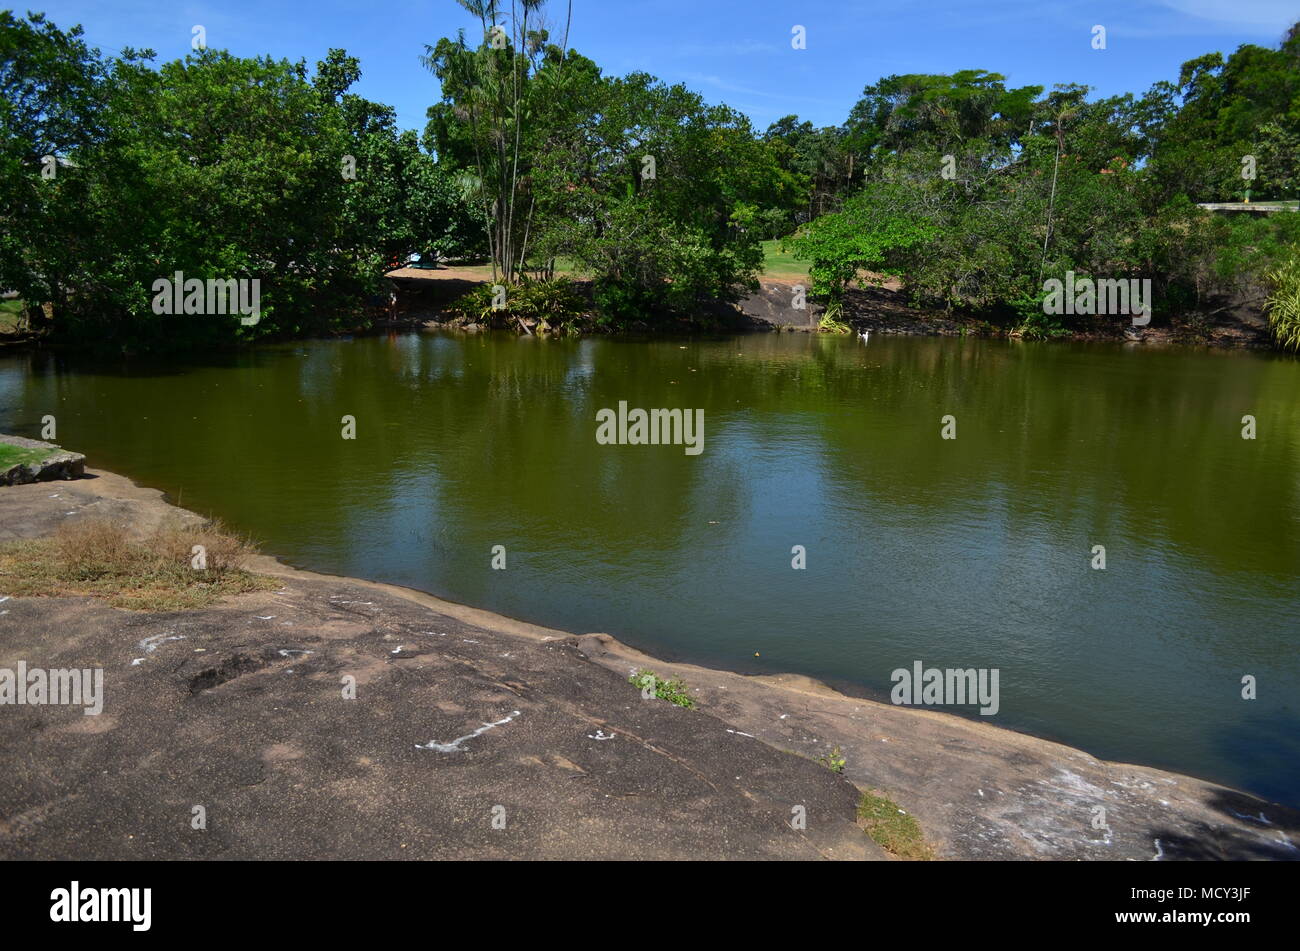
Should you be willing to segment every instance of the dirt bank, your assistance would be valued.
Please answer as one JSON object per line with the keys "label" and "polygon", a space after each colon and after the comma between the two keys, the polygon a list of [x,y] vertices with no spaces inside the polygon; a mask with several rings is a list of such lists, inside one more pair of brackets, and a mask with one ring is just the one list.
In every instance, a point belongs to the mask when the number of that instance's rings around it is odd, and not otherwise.
{"label": "dirt bank", "polygon": [[[208,610],[151,614],[115,610],[94,599],[9,598],[0,604],[0,666],[104,668],[104,713],[85,717],[80,707],[0,706],[0,738],[7,764],[0,776],[0,858],[50,858],[887,858],[854,822],[859,786],[883,791],[914,816],[941,858],[1297,858],[1298,813],[1197,779],[1146,768],[1102,762],[1076,749],[952,716],[848,698],[804,677],[755,677],[651,660],[603,633],[572,636],[396,587],[297,571],[264,556],[252,567],[283,579],[280,591],[240,595]],[[43,536],[66,520],[102,516],[125,520],[142,531],[182,513],[152,491],[111,473],[89,470],[87,479],[0,488],[0,540]],[[625,680],[633,667],[684,677],[699,705],[694,711],[642,698]],[[848,761],[842,778],[814,761],[837,745]],[[205,807],[207,830],[192,829],[195,805]],[[344,678],[355,678],[356,699],[343,699]],[[1099,805],[1107,828],[1093,828]]]}
{"label": "dirt bank", "polygon": [[[1251,349],[1273,349],[1266,320],[1255,304],[1216,308],[1212,317],[1191,319],[1168,325],[1135,328],[1115,319],[1093,318],[1088,327],[1052,338],[1058,340],[1101,341],[1138,345],[1187,345]],[[847,291],[842,320],[856,332],[867,330],[876,334],[1006,337],[1007,329],[976,318],[913,307],[897,279],[887,279],[880,285],[863,284]],[[712,313],[737,329],[819,332],[822,307],[807,297],[808,278],[764,276],[757,292],[746,296],[735,305],[719,305]],[[444,306],[491,277],[487,268],[401,269],[387,274],[398,292],[398,303],[392,314],[394,324],[404,326],[439,325]]]}

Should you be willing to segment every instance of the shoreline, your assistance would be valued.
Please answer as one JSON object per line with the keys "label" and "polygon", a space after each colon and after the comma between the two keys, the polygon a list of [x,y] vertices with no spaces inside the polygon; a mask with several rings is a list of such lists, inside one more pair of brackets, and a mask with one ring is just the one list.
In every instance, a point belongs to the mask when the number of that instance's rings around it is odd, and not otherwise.
{"label": "shoreline", "polygon": [[[996,325],[975,314],[953,315],[919,308],[906,301],[895,281],[881,286],[855,286],[848,291],[842,319],[854,335],[864,330],[883,336],[956,337],[1038,343],[1096,343],[1163,348],[1201,348],[1225,351],[1264,352],[1295,356],[1273,345],[1264,315],[1254,312],[1212,325],[1199,323],[1193,331],[1188,323],[1133,329],[1120,325],[1103,325],[1094,330],[1073,330],[1045,337],[1026,337],[1012,329]],[[309,341],[432,331],[474,334],[496,329],[522,337],[520,330],[459,323],[444,310],[446,303],[487,280],[470,270],[450,267],[439,271],[400,267],[383,278],[392,285],[400,316],[374,317],[367,324],[325,335],[273,338],[231,347],[222,352],[247,352],[262,346]],[[735,305],[718,303],[707,309],[719,324],[710,327],[701,313],[700,323],[657,329],[644,326],[578,330],[561,336],[678,339],[702,335],[785,332],[840,335],[819,327],[821,307],[809,301],[806,309],[792,308],[788,299],[797,277],[760,277],[758,291],[744,296]],[[102,358],[106,354],[49,343],[29,334],[0,336],[0,355],[43,351]],[[127,355],[125,359],[157,356],[148,353]]]}
{"label": "shoreline", "polygon": [[[638,667],[684,679],[702,714],[720,720],[729,737],[706,743],[691,767],[702,773],[724,743],[744,738],[809,762],[839,748],[847,761],[842,778],[860,789],[880,790],[916,819],[940,859],[1021,859],[1300,858],[1300,812],[1206,780],[1149,767],[1104,761],[1071,746],[945,711],[900,706],[848,695],[812,678],[795,674],[753,675],[654,658],[604,633],[569,633],[460,604],[415,589],[295,568],[269,555],[257,555],[248,569],[283,580],[287,590],[305,588],[301,605],[323,630],[336,622],[337,601],[319,597],[318,590],[346,588],[396,613],[419,612],[537,650],[572,649],[569,678],[582,682],[587,665],[604,670],[612,691]],[[0,506],[10,537],[35,537],[73,513],[125,518],[140,532],[171,518],[202,519],[168,501],[162,493],[110,472],[89,469],[87,479],[0,489]],[[482,656],[471,661],[471,668],[492,667],[494,680],[515,686],[512,691],[536,698],[543,709],[571,707],[579,698],[557,698],[535,688],[525,674]],[[91,600],[18,598],[39,615],[60,606],[33,602]],[[227,601],[254,605],[260,595],[237,595]],[[418,716],[424,708],[404,709],[402,717]],[[662,806],[649,801],[643,804],[657,816]],[[0,811],[0,852],[5,817]],[[1094,826],[1099,807],[1104,828]],[[115,611],[96,607],[97,615]]]}
{"label": "shoreline", "polygon": [[[880,285],[856,285],[847,292],[843,318],[854,334],[863,330],[886,335],[915,336],[964,336],[1003,340],[1026,339],[1012,329],[996,326],[977,314],[952,315],[913,306],[904,296],[896,279]],[[1285,352],[1273,346],[1263,313],[1253,312],[1213,325],[1204,324],[1194,333],[1184,324],[1141,328],[1104,324],[1093,330],[1075,330],[1049,337],[1029,338],[1029,342],[1104,343],[1166,347],[1202,347],[1225,350]],[[715,304],[712,314],[735,325],[721,332],[789,332],[830,333],[819,326],[821,306],[809,301],[805,309],[792,307],[792,288],[809,280],[788,276],[760,276],[758,291],[744,295],[736,305]],[[457,325],[441,309],[447,302],[486,280],[472,270],[453,268],[438,270],[400,268],[385,275],[413,315],[392,325],[414,330],[435,328],[471,332],[482,330],[477,324],[468,329]],[[689,336],[701,330],[653,331],[630,327],[622,330],[584,333],[580,336]],[[382,333],[385,327],[376,324],[375,330]]]}

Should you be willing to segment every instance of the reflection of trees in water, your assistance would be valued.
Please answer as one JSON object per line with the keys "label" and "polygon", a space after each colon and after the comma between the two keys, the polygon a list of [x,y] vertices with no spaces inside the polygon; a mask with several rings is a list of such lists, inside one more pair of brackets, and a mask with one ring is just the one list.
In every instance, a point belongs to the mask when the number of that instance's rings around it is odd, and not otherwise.
{"label": "reflection of trees in water", "polygon": [[[836,489],[915,507],[918,517],[948,518],[975,500],[996,500],[1012,519],[1070,524],[1083,537],[1130,537],[1168,544],[1223,571],[1259,571],[1286,577],[1300,571],[1300,537],[1288,529],[1300,512],[1295,475],[1300,458],[1300,409],[1293,397],[1300,368],[1293,361],[1186,351],[1144,353],[1048,344],[1028,346],[947,339],[916,341],[874,352],[871,368],[845,367],[830,388],[844,401],[843,411],[820,413],[828,469]],[[1259,419],[1261,439],[1242,441],[1240,418],[1249,411]],[[939,439],[940,418],[949,412],[958,419],[958,440]]]}
{"label": "reflection of trees in water", "polygon": [[[269,348],[172,373],[52,364],[33,366],[21,401],[28,416],[49,405],[77,408],[60,420],[60,440],[79,449],[105,443],[104,457],[172,478],[194,502],[246,493],[236,510],[260,497],[265,512],[275,495],[257,484],[299,484],[319,523],[340,524],[354,506],[377,508],[412,484],[438,493],[438,517],[468,527],[513,525],[558,541],[575,525],[610,539],[638,538],[665,548],[675,544],[688,499],[706,507],[705,518],[734,521],[744,503],[742,463],[721,449],[745,441],[771,452],[808,453],[834,492],[908,507],[913,517],[948,521],[975,502],[998,503],[1014,529],[1047,519],[1083,537],[1131,537],[1169,545],[1224,572],[1249,571],[1291,577],[1300,565],[1299,499],[1300,424],[1295,361],[1242,354],[946,339],[851,339],[822,335],[760,334],[712,340],[519,340],[502,336],[415,336]],[[596,410],[623,400],[633,407],[705,408],[705,454],[692,460],[673,447],[599,447],[594,440]],[[340,416],[355,415],[360,438],[354,443],[339,439]],[[958,420],[958,440],[939,439],[940,418],[951,412]],[[1240,440],[1240,417],[1255,414],[1260,438]],[[800,439],[791,439],[791,417],[798,417]]]}

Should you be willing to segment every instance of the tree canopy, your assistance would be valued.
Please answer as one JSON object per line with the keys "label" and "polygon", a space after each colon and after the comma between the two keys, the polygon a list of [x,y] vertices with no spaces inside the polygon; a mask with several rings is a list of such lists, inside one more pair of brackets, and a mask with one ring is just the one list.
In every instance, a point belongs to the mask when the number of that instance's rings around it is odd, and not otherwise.
{"label": "tree canopy", "polygon": [[[40,14],[0,15],[0,287],[15,291],[53,338],[129,350],[216,345],[356,327],[388,266],[413,254],[486,259],[508,287],[573,271],[590,279],[589,307],[601,325],[674,325],[753,288],[762,268],[761,239],[779,238],[811,262],[815,292],[834,305],[853,282],[896,276],[918,302],[991,314],[1035,312],[1046,276],[1072,272],[1153,279],[1165,310],[1194,310],[1258,284],[1296,253],[1300,215],[1216,217],[1197,209],[1197,202],[1300,199],[1300,23],[1273,48],[1251,45],[1198,57],[1144,93],[1097,98],[1083,85],[1013,86],[1003,74],[981,69],[887,76],[868,83],[841,125],[820,127],[789,114],[759,132],[742,113],[645,73],[615,76],[567,45],[572,5],[460,0],[480,29],[434,40],[421,58],[440,88],[422,133],[400,130],[393,108],[353,93],[363,65],[343,50],[328,50],[316,65],[204,49],[162,64],[148,49],[106,56]],[[260,281],[261,320],[154,312],[153,284],[178,272],[192,278]],[[568,287],[545,306],[579,300]]]}

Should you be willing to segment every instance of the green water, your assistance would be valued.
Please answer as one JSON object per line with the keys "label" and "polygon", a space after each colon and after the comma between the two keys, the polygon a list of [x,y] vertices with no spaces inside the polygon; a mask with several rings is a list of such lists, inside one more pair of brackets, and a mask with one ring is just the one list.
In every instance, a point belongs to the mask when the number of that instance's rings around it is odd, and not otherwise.
{"label": "green water", "polygon": [[[855,338],[786,334],[685,341],[549,340],[503,336],[409,335],[288,345],[183,366],[95,365],[30,354],[0,358],[0,430],[38,437],[42,415],[56,415],[60,443],[257,536],[268,551],[310,569],[390,581],[566,630],[608,632],[656,655],[753,672],[803,672],[864,695],[885,696],[893,669],[913,666],[998,668],[1001,706],[992,722],[1065,741],[1103,757],[1173,768],[1300,805],[1300,476],[1300,361],[1268,355],[955,339]],[[704,451],[692,457],[679,446],[598,445],[597,409],[636,407],[704,409]],[[1243,675],[1258,679],[1258,700],[1241,699]],[[940,439],[941,416],[955,416],[957,439]],[[1258,439],[1240,438],[1244,414],[1257,418]],[[357,439],[340,438],[343,415],[356,417]],[[505,546],[507,570],[491,569],[493,545]],[[1091,568],[1093,545],[1105,545],[1107,570]],[[793,545],[806,547],[807,569],[791,568]]]}

